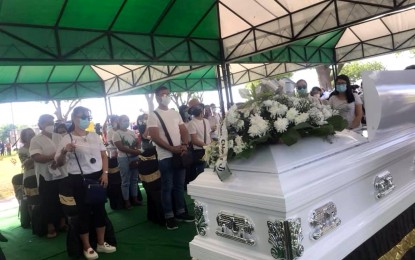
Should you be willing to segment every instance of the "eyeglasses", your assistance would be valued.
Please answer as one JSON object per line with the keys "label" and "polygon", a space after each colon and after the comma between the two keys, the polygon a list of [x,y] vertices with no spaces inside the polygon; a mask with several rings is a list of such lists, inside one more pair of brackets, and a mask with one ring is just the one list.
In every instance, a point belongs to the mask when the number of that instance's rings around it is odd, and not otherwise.
{"label": "eyeglasses", "polygon": [[306,86],[298,86],[297,89],[306,89],[308,87]]}
{"label": "eyeglasses", "polygon": [[169,97],[173,96],[169,93],[170,94],[162,94],[158,96],[160,97]]}

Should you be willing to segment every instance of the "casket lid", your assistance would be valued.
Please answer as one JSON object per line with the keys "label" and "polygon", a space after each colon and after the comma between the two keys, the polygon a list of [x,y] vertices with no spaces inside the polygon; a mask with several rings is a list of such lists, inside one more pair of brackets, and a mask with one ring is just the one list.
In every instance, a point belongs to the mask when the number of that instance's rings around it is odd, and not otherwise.
{"label": "casket lid", "polygon": [[345,130],[336,134],[327,140],[317,137],[309,137],[299,140],[296,144],[289,146],[282,144],[268,145],[264,145],[258,148],[252,156],[248,159],[236,160],[230,162],[229,167],[231,171],[239,171],[258,172],[274,174],[281,174],[314,161],[323,160],[330,160],[330,157],[334,155],[367,142],[367,139],[361,135],[349,130]]}

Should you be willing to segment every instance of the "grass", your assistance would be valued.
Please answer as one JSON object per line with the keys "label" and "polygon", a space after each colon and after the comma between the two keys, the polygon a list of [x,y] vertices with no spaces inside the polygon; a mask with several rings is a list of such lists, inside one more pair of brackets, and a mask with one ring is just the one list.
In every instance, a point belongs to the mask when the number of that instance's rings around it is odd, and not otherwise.
{"label": "grass", "polygon": [[13,185],[12,185],[11,181],[13,176],[22,172],[21,165],[20,161],[18,157],[17,152],[13,151],[11,156],[0,156],[0,200],[9,198],[14,195]]}

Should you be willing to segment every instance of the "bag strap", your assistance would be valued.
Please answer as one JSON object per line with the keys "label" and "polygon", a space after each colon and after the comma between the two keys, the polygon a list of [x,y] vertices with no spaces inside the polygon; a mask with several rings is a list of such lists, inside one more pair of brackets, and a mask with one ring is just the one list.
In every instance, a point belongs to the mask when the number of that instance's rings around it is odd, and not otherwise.
{"label": "bag strap", "polygon": [[161,117],[157,111],[153,111],[158,118],[165,133],[167,139],[170,145],[173,146],[173,143],[170,137],[169,132],[168,132],[164,122]]}
{"label": "bag strap", "polygon": [[207,130],[206,132],[206,126],[205,119],[203,119],[204,131],[204,142],[206,145],[206,134]]}
{"label": "bag strap", "polygon": [[[80,169],[81,175],[85,180],[85,178],[83,172],[83,171],[79,162],[78,156],[77,155],[75,151],[74,150],[74,154],[78,165]],[[70,139],[71,139],[71,143],[73,142],[73,138],[71,133],[69,133]]]}

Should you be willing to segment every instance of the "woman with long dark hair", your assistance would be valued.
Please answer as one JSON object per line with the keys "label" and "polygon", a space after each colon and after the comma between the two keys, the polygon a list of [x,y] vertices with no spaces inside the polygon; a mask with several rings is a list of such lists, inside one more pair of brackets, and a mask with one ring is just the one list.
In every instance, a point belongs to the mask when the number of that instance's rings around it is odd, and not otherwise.
{"label": "woman with long dark hair", "polygon": [[[83,183],[83,178],[98,180],[105,188],[108,184],[108,161],[105,147],[99,135],[93,132],[86,131],[92,118],[90,110],[84,107],[79,106],[74,109],[71,116],[72,124],[68,130],[68,134],[63,137],[59,145],[55,158],[58,165],[62,165],[66,163],[68,173],[68,181],[67,185],[72,189],[78,214],[79,222],[78,227],[79,233],[83,246],[83,252],[86,259],[94,259],[98,258],[97,252],[110,253],[117,251],[115,247],[107,243],[104,239],[106,223],[106,218],[105,203],[97,204],[85,204],[85,193]],[[92,248],[89,239],[89,225],[92,217],[97,237],[97,246],[96,251]]]}
{"label": "woman with long dark hair", "polygon": [[339,110],[341,116],[348,121],[348,129],[357,130],[361,128],[361,121],[363,114],[362,101],[358,94],[354,93],[350,83],[349,77],[345,75],[338,75],[335,81],[335,90],[331,94],[329,98],[329,104],[335,109]]}

